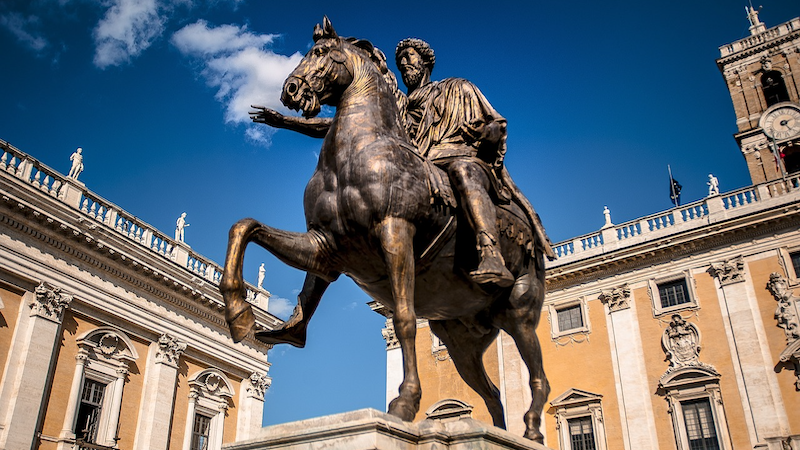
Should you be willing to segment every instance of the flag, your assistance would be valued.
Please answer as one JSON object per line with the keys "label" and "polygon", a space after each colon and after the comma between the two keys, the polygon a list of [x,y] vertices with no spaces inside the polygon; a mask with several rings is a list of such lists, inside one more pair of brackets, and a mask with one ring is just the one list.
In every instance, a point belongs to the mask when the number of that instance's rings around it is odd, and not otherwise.
{"label": "flag", "polygon": [[670,199],[675,206],[680,206],[680,195],[682,187],[680,183],[676,180],[674,178],[670,178]]}

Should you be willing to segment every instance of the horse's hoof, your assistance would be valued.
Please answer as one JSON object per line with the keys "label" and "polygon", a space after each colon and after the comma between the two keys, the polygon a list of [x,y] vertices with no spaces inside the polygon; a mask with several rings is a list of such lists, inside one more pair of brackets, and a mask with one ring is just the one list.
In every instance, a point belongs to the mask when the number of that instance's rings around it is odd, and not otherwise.
{"label": "horse's hoof", "polygon": [[299,348],[304,348],[306,341],[306,330],[299,331],[295,332],[290,329],[280,329],[276,330],[264,331],[256,333],[256,338],[262,342],[269,344],[289,344]]}
{"label": "horse's hoof", "polygon": [[544,435],[537,430],[536,431],[530,430],[526,430],[525,434],[524,432],[524,437],[528,439],[538,443],[544,445]]}
{"label": "horse's hoof", "polygon": [[242,310],[235,314],[232,314],[232,318],[227,320],[232,339],[237,343],[243,340],[251,331],[255,324],[255,317],[253,313],[252,308],[248,303]]}
{"label": "horse's hoof", "polygon": [[393,400],[390,404],[388,410],[388,414],[392,415],[399,418],[404,421],[409,422],[413,421],[419,408],[415,408],[403,401],[398,397]]}

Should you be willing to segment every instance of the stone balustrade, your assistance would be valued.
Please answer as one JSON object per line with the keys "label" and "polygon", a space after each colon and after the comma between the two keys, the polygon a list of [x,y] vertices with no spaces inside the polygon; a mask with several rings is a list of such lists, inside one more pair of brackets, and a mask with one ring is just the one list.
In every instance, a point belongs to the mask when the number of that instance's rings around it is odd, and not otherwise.
{"label": "stone balustrade", "polygon": [[554,244],[552,248],[557,256],[555,260],[547,262],[547,267],[552,268],[671,235],[699,228],[707,225],[773,208],[800,200],[800,175],[796,174],[786,178],[744,188],[710,197],[685,205],[618,225],[607,227],[595,232]]}
{"label": "stone balustrade", "polygon": [[723,58],[742,51],[757,47],[762,44],[766,43],[800,30],[800,18],[796,18],[790,21],[769,29],[761,33],[747,37],[729,44],[719,47],[721,57]]}
{"label": "stone balustrade", "polygon": [[[177,241],[148,224],[123,210],[119,207],[88,190],[82,183],[61,174],[21,151],[5,141],[0,140],[0,170],[10,174],[51,196],[59,199],[91,220],[116,232],[164,258],[174,262],[189,271],[213,284],[218,285],[222,275],[222,267],[209,259],[191,250],[187,244]],[[247,283],[247,299],[254,302],[259,289]]]}

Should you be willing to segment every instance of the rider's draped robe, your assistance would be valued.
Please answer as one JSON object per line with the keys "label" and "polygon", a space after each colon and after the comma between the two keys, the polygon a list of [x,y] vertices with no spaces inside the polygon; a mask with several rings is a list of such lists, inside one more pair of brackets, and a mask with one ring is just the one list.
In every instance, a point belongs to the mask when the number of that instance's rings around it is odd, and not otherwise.
{"label": "rider's draped robe", "polygon": [[[459,78],[448,78],[443,80],[431,82],[412,91],[408,97],[406,116],[406,127],[409,135],[422,155],[428,158],[438,165],[445,166],[455,158],[479,158],[486,164],[498,197],[503,198],[509,193],[528,214],[535,232],[539,238],[537,243],[547,256],[554,256],[550,244],[539,219],[529,202],[516,186],[502,164],[506,150],[506,119],[495,110],[476,86],[467,80]],[[487,124],[493,121],[502,124],[503,135],[491,155],[479,155],[479,142],[475,142],[465,131],[470,124]]]}

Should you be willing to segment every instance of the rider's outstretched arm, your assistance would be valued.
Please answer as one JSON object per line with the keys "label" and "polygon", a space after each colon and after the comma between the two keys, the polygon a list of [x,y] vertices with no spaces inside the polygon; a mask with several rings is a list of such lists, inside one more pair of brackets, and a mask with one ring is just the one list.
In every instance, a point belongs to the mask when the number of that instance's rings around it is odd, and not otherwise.
{"label": "rider's outstretched arm", "polygon": [[318,138],[322,138],[327,134],[332,122],[332,118],[308,118],[288,116],[283,115],[276,111],[266,107],[253,105],[252,107],[258,110],[250,112],[251,120],[258,123],[264,123],[273,127],[287,129],[304,134],[311,137]]}

